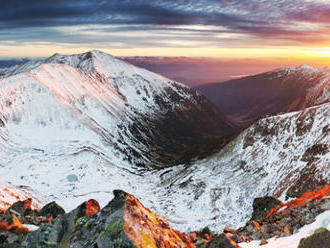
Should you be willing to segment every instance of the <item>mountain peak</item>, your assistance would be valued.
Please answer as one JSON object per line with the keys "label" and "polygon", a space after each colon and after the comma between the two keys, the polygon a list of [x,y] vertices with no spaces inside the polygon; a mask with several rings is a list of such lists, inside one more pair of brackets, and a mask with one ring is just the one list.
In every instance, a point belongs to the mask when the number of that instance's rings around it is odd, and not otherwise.
{"label": "mountain peak", "polygon": [[61,55],[63,54],[56,53],[50,57],[44,60],[43,63],[53,63],[66,64],[81,70],[88,72],[94,71],[96,70],[96,66],[100,61],[105,60],[108,62],[112,60],[117,60],[111,55],[110,55],[98,50],[92,50],[87,52],[79,54],[67,55]]}
{"label": "mountain peak", "polygon": [[56,53],[49,57],[45,59],[30,61],[24,64],[2,69],[0,69],[0,77],[3,78],[15,75],[20,73],[29,72],[35,69],[44,64],[64,64],[75,68],[85,72],[94,72],[96,71],[102,74],[110,76],[116,76],[123,72],[128,73],[131,75],[135,73],[144,71],[143,69],[136,69],[136,67],[111,55],[98,50],[92,50],[87,52],[79,54],[65,55],[64,54]]}
{"label": "mountain peak", "polygon": [[312,67],[312,66],[305,64],[301,64],[303,65],[295,66],[291,66],[283,67],[276,69],[270,73],[275,72],[279,72],[294,73],[301,72],[310,74],[313,73],[317,73],[321,70],[320,69]]}
{"label": "mountain peak", "polygon": [[100,50],[93,49],[93,50],[88,51],[83,53],[71,54],[65,54],[55,53],[51,56],[46,59],[47,60],[56,58],[71,57],[75,57],[82,58],[96,56],[94,57],[103,56],[115,57],[110,54],[104,52]]}
{"label": "mountain peak", "polygon": [[96,56],[101,55],[103,55],[104,57],[104,55],[112,57],[115,57],[113,55],[106,53],[100,50],[94,49],[93,50],[86,52],[94,55]]}
{"label": "mountain peak", "polygon": [[303,64],[299,66],[298,65],[297,69],[300,68],[298,69],[309,70],[313,70],[317,69],[307,64]]}

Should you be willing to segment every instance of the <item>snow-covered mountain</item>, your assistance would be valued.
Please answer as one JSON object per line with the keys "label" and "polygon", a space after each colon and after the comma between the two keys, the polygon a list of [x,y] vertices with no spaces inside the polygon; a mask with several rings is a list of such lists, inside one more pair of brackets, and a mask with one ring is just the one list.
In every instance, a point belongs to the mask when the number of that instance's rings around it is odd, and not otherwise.
{"label": "snow-covered mountain", "polygon": [[109,201],[113,189],[117,188],[141,195],[151,203],[154,198],[149,196],[157,186],[159,178],[152,170],[171,166],[207,156],[225,144],[233,132],[233,127],[209,101],[194,90],[153,73],[136,67],[97,50],[83,54],[66,56],[57,54],[47,59],[29,62],[23,65],[2,70],[0,82],[0,181],[6,185],[25,186],[31,194],[42,200],[57,200],[69,209],[75,207],[75,199],[95,197],[105,203]]}
{"label": "snow-covered mountain", "polygon": [[131,168],[132,164],[150,168],[170,166],[206,155],[226,142],[226,138],[232,134],[232,126],[218,111],[208,100],[191,89],[182,85],[145,70],[135,67],[102,52],[95,51],[84,54],[67,56],[57,54],[45,60],[29,62],[21,66],[17,66],[1,71],[2,77],[0,84],[0,119],[2,124],[1,137],[4,141],[0,142],[3,151],[10,156],[1,156],[0,164],[9,164],[23,149],[27,149],[34,153],[46,155],[65,152],[71,154],[90,153],[102,156],[111,163],[122,164],[124,160]]}
{"label": "snow-covered mountain", "polygon": [[197,88],[203,94],[224,111],[224,114],[236,124],[242,127],[246,127],[252,124],[256,120],[267,115],[271,115],[301,110],[312,106],[330,101],[330,70],[326,68],[318,69],[305,65],[296,67],[286,67],[265,73],[233,80],[222,83],[203,85]]}
{"label": "snow-covered mountain", "polygon": [[[330,103],[326,103],[300,111],[261,119],[219,150],[226,137],[233,132],[233,127],[208,101],[193,90],[142,69],[137,68],[103,53],[94,51],[86,54],[69,56],[57,55],[45,60],[6,70],[0,82],[1,125],[0,130],[0,182],[9,185],[24,185],[28,192],[45,202],[55,200],[69,211],[85,200],[95,198],[104,206],[112,197],[112,189],[122,189],[138,197],[144,205],[167,218],[174,227],[182,231],[195,230],[208,226],[214,230],[221,231],[224,226],[237,227],[245,224],[252,212],[252,203],[255,198],[269,194],[283,198],[296,195],[302,190],[324,183],[330,179],[329,130]],[[196,161],[190,159],[207,155],[218,148],[218,153]],[[309,186],[304,182],[313,182]]]}

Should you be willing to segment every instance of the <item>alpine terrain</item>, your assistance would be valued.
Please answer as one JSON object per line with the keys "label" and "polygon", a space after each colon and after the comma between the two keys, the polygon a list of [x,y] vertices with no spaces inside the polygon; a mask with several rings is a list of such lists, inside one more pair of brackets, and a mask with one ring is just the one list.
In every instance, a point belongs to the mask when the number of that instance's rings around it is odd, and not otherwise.
{"label": "alpine terrain", "polygon": [[[266,239],[297,234],[300,229],[319,220],[330,221],[330,102],[330,72],[326,69],[316,69],[306,66],[279,69],[272,72],[220,84],[203,86],[198,88],[217,104],[218,108],[197,91],[98,51],[75,55],[54,55],[47,59],[29,62],[0,70],[0,183],[0,242],[18,247],[95,247],[230,247],[248,247],[247,241]],[[38,230],[33,232],[29,224]]]}
{"label": "alpine terrain", "polygon": [[[83,54],[67,56],[57,54],[44,60],[30,62],[2,70],[0,82],[0,104],[1,108],[0,123],[0,181],[7,185],[20,185],[39,199],[57,200],[69,210],[76,206],[76,198],[88,199],[93,196],[105,204],[112,195],[112,190],[118,188],[126,190],[137,195],[144,201],[150,202],[150,206],[160,206],[162,199],[160,190],[164,187],[159,179],[160,169],[186,163],[210,155],[226,144],[235,133],[236,128],[222,116],[218,109],[203,96],[192,89],[145,70],[136,67],[99,51],[94,51]],[[169,211],[161,207],[163,213]]]}

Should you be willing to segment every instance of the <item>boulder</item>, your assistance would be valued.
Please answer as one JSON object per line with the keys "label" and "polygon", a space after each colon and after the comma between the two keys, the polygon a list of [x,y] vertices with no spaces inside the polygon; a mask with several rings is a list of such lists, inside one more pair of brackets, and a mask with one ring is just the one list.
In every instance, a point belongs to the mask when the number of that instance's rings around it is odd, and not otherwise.
{"label": "boulder", "polygon": [[114,192],[115,198],[105,207],[99,211],[99,205],[95,200],[91,200],[82,204],[76,209],[55,219],[51,222],[43,225],[36,231],[28,234],[22,243],[20,247],[32,247],[36,248],[51,247],[69,247],[76,248],[80,247],[91,248],[128,248],[133,247],[166,248],[176,247],[185,248],[191,248],[195,247],[191,242],[188,236],[170,228],[168,222],[162,217],[155,214],[145,207],[133,196],[123,191],[115,190]]}
{"label": "boulder", "polygon": [[14,215],[18,218],[20,222],[28,224],[34,224],[38,223],[37,219],[38,213],[39,215],[38,210],[32,208],[32,198],[28,198],[28,199],[22,201],[18,201],[13,204],[6,210],[5,215],[11,217]]}
{"label": "boulder", "polygon": [[25,236],[24,234],[20,234],[5,230],[0,230],[0,247],[3,248],[19,248],[21,243]]}
{"label": "boulder", "polygon": [[86,210],[90,204],[90,202],[97,202],[94,200],[90,200],[85,202],[69,213],[59,217],[48,223],[41,226],[38,230],[27,235],[25,239],[22,243],[22,247],[32,247],[36,248],[47,247],[68,247],[68,243],[69,245],[74,232],[78,232],[79,223],[85,218],[89,218],[86,214]]}
{"label": "boulder", "polygon": [[327,229],[323,228],[324,229],[320,229],[312,235],[306,238],[301,239],[299,244],[298,248],[329,248],[330,246],[330,233]]}
{"label": "boulder", "polygon": [[18,201],[13,204],[7,209],[6,213],[9,214],[13,214],[23,217],[27,215],[32,215],[36,213],[36,211],[31,209],[32,203],[32,198],[28,198],[28,199],[22,201]]}
{"label": "boulder", "polygon": [[57,203],[53,201],[54,202],[49,203],[43,207],[42,208],[39,213],[39,215],[48,218],[55,218],[60,215],[64,215],[65,213],[64,209],[57,204]]}
{"label": "boulder", "polygon": [[257,198],[254,200],[253,205],[253,211],[251,220],[257,220],[262,219],[266,217],[270,210],[277,206],[281,204],[281,201],[278,200],[270,196],[264,196],[266,197]]}
{"label": "boulder", "polygon": [[235,242],[229,238],[226,234],[221,234],[216,236],[207,244],[206,248],[235,248],[237,247]]}

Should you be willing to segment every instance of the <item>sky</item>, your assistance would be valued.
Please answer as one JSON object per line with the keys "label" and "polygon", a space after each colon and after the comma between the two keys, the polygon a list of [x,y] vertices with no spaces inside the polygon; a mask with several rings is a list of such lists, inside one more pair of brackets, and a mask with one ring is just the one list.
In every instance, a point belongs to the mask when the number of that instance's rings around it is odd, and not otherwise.
{"label": "sky", "polygon": [[78,53],[94,49],[98,49],[116,56],[186,56],[228,58],[287,58],[316,60],[326,63],[330,62],[330,0],[324,0],[143,0],[31,0],[0,0],[1,5],[0,14],[0,57],[49,56],[56,52],[66,54]]}

